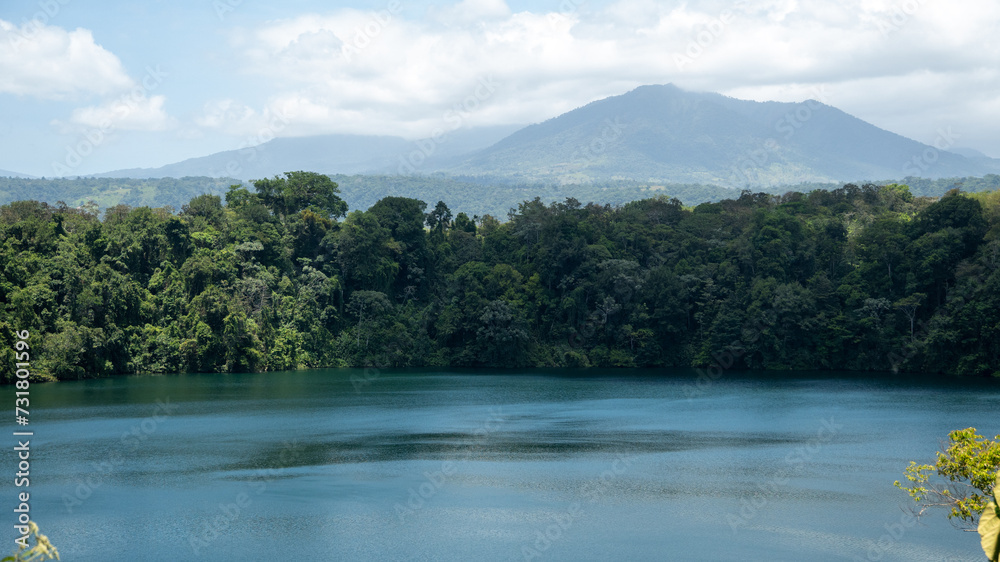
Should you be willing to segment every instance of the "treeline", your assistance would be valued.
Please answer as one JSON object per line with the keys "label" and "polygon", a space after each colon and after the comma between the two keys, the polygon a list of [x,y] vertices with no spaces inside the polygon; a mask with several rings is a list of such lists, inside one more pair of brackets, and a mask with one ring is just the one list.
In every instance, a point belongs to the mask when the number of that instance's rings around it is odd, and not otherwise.
{"label": "treeline", "polygon": [[[340,196],[353,209],[366,210],[382,198],[395,194],[404,194],[427,201],[443,200],[469,214],[504,217],[510,208],[537,196],[545,203],[563,201],[569,194],[580,200],[619,205],[631,201],[666,194],[691,204],[730,198],[739,193],[729,188],[698,184],[672,184],[656,185],[628,180],[566,185],[558,184],[520,184],[501,177],[454,177],[443,174],[421,175],[338,175],[329,176],[339,185]],[[56,205],[61,201],[72,207],[80,207],[99,212],[117,205],[181,208],[196,196],[204,194],[224,196],[229,186],[241,181],[228,178],[195,177],[134,179],[130,178],[95,178],[91,177],[38,179],[0,177],[0,205],[30,199]],[[776,193],[794,189],[767,190]]]}
{"label": "treeline", "polygon": [[918,196],[938,196],[954,188],[958,188],[965,192],[975,192],[994,191],[1000,189],[1000,175],[994,174],[988,174],[982,177],[943,178],[935,179],[912,177],[906,177],[902,182],[909,186],[912,193]]}
{"label": "treeline", "polygon": [[348,211],[335,183],[323,175],[298,172],[231,188],[224,197],[200,194],[175,213],[168,209],[111,207],[102,219],[87,210],[23,200],[0,208],[0,355],[11,366],[13,330],[31,330],[33,368],[38,375],[73,380],[122,373],[147,373],[278,370],[325,366],[700,366],[764,369],[904,370],[978,376],[1000,373],[1000,192],[969,195],[954,191],[939,200],[913,197],[905,186],[847,185],[836,190],[782,195],[743,192],[739,198],[685,208],[678,199],[655,198],[618,205],[524,202],[503,223],[491,216],[478,217],[403,197],[384,197],[366,211]]}
{"label": "treeline", "polygon": [[56,204],[61,201],[72,207],[83,207],[92,213],[120,204],[155,207],[172,206],[177,209],[194,197],[205,193],[223,195],[228,187],[238,181],[228,178],[193,177],[144,179],[83,177],[73,178],[22,178],[0,177],[0,205],[29,199]]}
{"label": "treeline", "polygon": [[[524,183],[502,176],[453,176],[438,173],[429,175],[332,175],[331,179],[339,185],[340,196],[352,209],[366,210],[382,198],[400,194],[430,202],[442,200],[470,215],[505,217],[509,209],[538,196],[543,203],[562,202],[569,196],[583,201],[620,206],[632,201],[665,195],[693,205],[739,197],[740,191],[718,185],[645,182],[631,180],[609,180],[578,184],[546,183]],[[30,199],[56,205],[61,201],[72,207],[80,207],[99,212],[117,205],[181,208],[197,195],[207,194],[225,196],[230,185],[242,182],[227,178],[194,177],[137,179],[123,178],[71,178],[33,179],[0,177],[0,205]],[[939,197],[955,187],[967,193],[1000,190],[1000,174],[981,177],[933,179],[909,177],[899,182],[908,185],[914,196]],[[753,189],[779,196],[788,192],[808,193],[817,190],[835,191],[841,184],[802,183]],[[879,181],[878,186],[897,182]]]}

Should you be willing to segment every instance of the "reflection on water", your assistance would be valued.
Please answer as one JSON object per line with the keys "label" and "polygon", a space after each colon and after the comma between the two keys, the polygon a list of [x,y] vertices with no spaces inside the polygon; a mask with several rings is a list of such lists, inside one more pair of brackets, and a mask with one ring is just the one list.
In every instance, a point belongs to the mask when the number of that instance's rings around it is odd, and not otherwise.
{"label": "reflection on water", "polygon": [[915,526],[899,523],[909,498],[891,486],[910,459],[930,460],[949,430],[973,425],[990,436],[999,432],[995,410],[1000,388],[986,383],[943,384],[906,378],[879,378],[802,373],[773,376],[728,374],[689,399],[693,373],[637,371],[470,372],[322,370],[290,373],[134,377],[34,387],[32,513],[67,560],[457,560],[576,560],[619,559],[642,560],[979,560],[976,537],[955,531],[940,513]]}

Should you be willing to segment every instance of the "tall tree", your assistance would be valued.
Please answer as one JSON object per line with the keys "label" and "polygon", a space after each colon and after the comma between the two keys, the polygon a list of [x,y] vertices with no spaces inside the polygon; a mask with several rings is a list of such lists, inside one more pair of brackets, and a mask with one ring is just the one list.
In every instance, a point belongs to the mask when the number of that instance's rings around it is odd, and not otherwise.
{"label": "tall tree", "polygon": [[270,179],[255,180],[253,184],[262,201],[277,215],[288,216],[308,208],[332,218],[344,217],[347,212],[347,204],[338,196],[340,187],[327,176],[312,172],[297,171],[284,173],[284,177],[276,176]]}

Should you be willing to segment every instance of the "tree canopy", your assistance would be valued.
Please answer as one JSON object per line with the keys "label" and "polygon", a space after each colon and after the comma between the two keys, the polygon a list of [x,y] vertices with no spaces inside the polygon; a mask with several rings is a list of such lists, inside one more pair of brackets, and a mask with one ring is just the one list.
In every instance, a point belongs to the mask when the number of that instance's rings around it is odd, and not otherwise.
{"label": "tree canopy", "polygon": [[997,193],[967,194],[955,191],[939,199],[912,196],[905,186],[847,185],[837,189],[775,195],[745,191],[736,198],[686,208],[678,199],[660,197],[616,205],[525,200],[502,221],[398,195],[383,197],[367,210],[348,210],[330,178],[305,171],[254,182],[254,191],[236,184],[222,197],[210,193],[193,197],[176,213],[166,208],[113,206],[100,218],[94,209],[19,200],[0,209],[0,333],[30,329],[39,375],[69,380],[120,373],[277,370],[322,366],[599,366],[680,367],[714,365],[754,369],[891,370],[977,376],[1000,374],[1000,197]]}
{"label": "tree canopy", "polygon": [[262,203],[279,216],[288,216],[307,209],[320,212],[331,218],[343,217],[347,211],[347,204],[340,198],[338,185],[328,176],[311,172],[297,171],[295,172],[286,172],[283,177],[276,176],[270,179],[263,179],[252,182]]}

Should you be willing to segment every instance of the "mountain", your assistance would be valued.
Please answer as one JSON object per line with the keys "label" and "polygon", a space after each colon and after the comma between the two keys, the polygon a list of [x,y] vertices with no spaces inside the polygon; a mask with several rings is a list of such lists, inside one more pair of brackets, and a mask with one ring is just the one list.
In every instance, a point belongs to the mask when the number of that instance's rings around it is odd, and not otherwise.
{"label": "mountain", "polygon": [[455,130],[440,137],[411,141],[392,136],[330,135],[303,137],[277,138],[257,146],[222,152],[203,157],[194,158],[157,168],[144,168],[117,170],[90,176],[113,178],[146,178],[202,176],[215,177],[231,177],[243,180],[271,177],[288,171],[303,170],[331,174],[385,173],[411,173],[427,171],[453,164],[460,157],[489,146],[518,129],[521,125],[508,125]]}
{"label": "mountain", "polygon": [[729,187],[754,187],[805,182],[831,182],[886,179],[907,176],[930,177],[977,176],[1000,171],[1000,159],[974,159],[928,146],[879,128],[813,99],[802,103],[760,102],[733,99],[719,94],[689,92],[672,85],[643,86],[625,94],[600,100],[536,125],[528,126],[445,171],[454,174],[508,176],[524,181],[586,182],[617,179],[718,184]]}
{"label": "mountain", "polygon": [[422,175],[441,173],[465,180],[493,183],[571,185],[624,181],[658,184],[709,184],[730,188],[760,188],[807,183],[828,183],[888,180],[911,176],[927,178],[974,177],[1000,172],[1000,161],[966,149],[943,150],[891,133],[814,99],[799,103],[745,101],[713,93],[689,92],[669,84],[640,87],[624,94],[596,101],[549,120],[525,127],[503,126],[455,130],[439,138],[413,141],[391,136],[332,135],[275,139],[257,146],[218,153],[152,169],[117,170],[94,176],[143,178],[203,176],[253,180],[299,169],[331,174]]}
{"label": "mountain", "polygon": [[5,170],[0,170],[0,177],[21,178],[33,178],[35,177],[26,174],[22,174]]}

